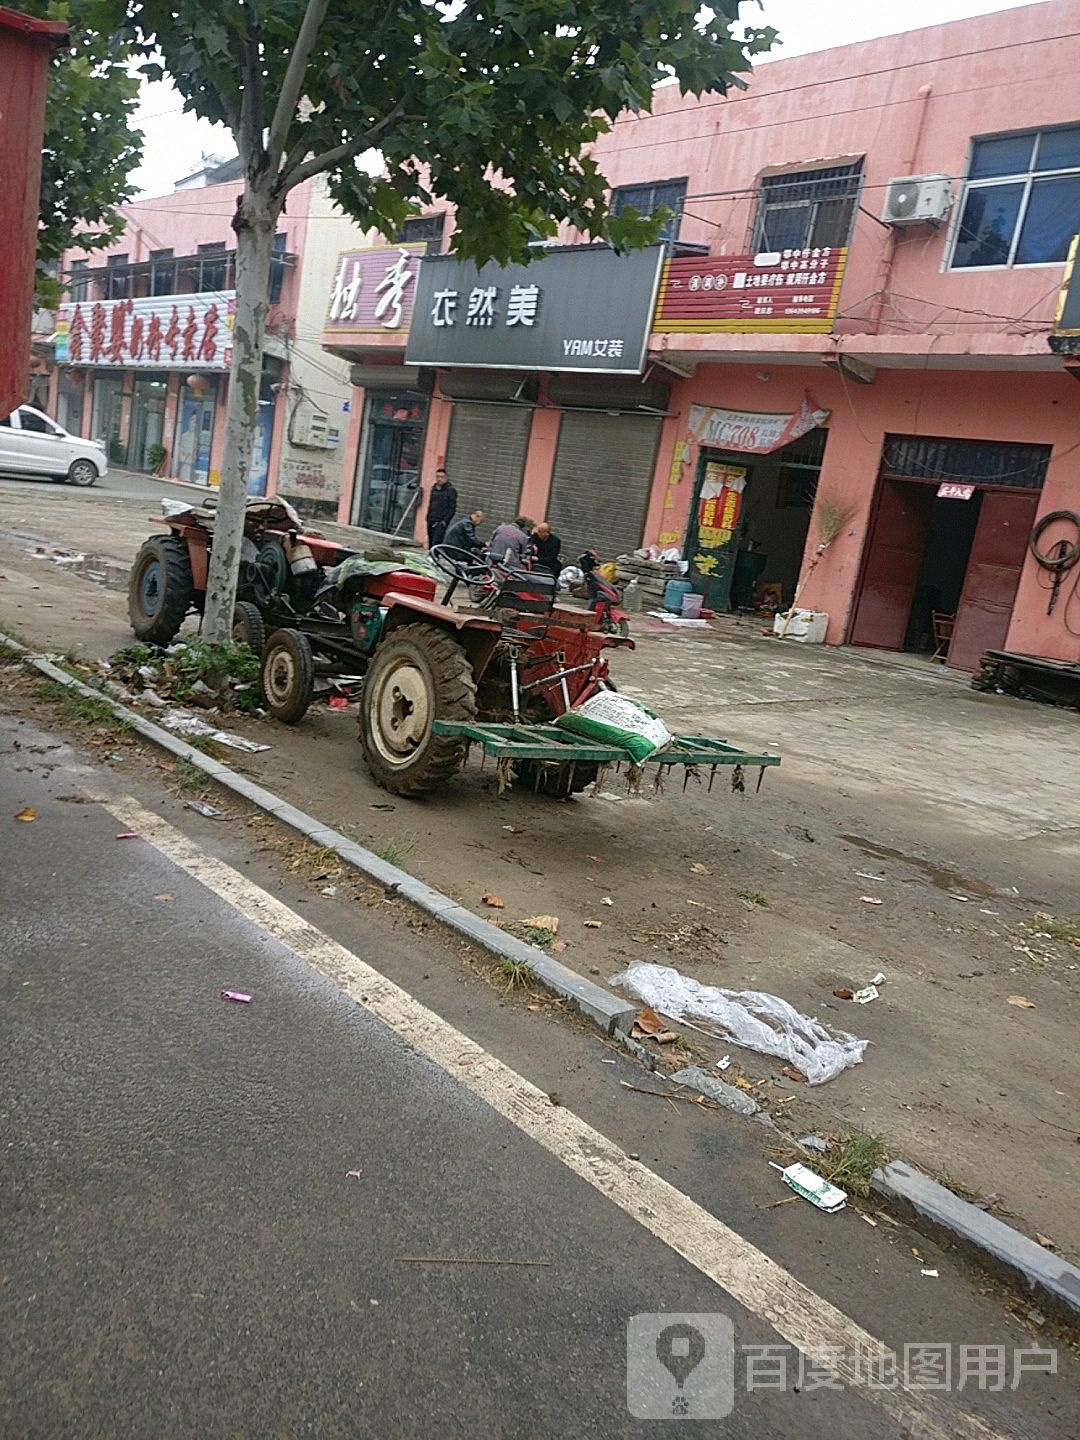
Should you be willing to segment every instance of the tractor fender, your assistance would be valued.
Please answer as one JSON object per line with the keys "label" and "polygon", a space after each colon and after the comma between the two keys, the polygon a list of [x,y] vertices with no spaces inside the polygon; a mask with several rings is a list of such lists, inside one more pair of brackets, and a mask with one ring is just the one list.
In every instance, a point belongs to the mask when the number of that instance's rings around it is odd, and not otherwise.
{"label": "tractor fender", "polygon": [[479,680],[491,659],[502,635],[502,625],[497,621],[454,610],[448,606],[413,595],[389,591],[381,601],[386,610],[386,618],[380,638],[384,639],[397,626],[410,624],[422,619],[454,633],[468,656],[475,680]]}

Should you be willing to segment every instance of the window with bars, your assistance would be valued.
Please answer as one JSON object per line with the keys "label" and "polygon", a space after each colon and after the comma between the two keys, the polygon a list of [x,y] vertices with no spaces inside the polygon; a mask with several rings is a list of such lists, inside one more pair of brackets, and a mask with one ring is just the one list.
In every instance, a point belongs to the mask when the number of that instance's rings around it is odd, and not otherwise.
{"label": "window with bars", "polygon": [[858,160],[847,164],[762,177],[753,236],[753,250],[769,252],[812,247],[840,247],[848,245],[858,198],[862,161]]}
{"label": "window with bars", "polygon": [[225,242],[209,242],[197,246],[198,263],[197,268],[197,293],[210,293],[223,291],[230,288],[228,274],[230,268]]}
{"label": "window with bars", "polygon": [[660,239],[670,241],[677,239],[686,197],[687,180],[683,178],[637,185],[618,187],[612,191],[610,209],[615,216],[630,208],[647,217],[651,217],[658,209],[665,208],[671,212],[671,217],[665,223],[660,233]]}
{"label": "window with bars", "polygon": [[991,268],[1058,263],[1066,258],[1071,238],[1080,228],[1080,124],[1064,128],[1011,134],[974,140],[959,226],[956,231],[951,266],[955,268]]}
{"label": "window with bars", "polygon": [[426,243],[426,254],[431,255],[441,254],[445,224],[445,213],[432,216],[416,217],[405,220],[396,238],[399,243]]}
{"label": "window with bars", "polygon": [[84,259],[71,261],[69,279],[70,298],[74,302],[83,302],[88,298],[89,290],[89,281],[86,274],[89,262]]}
{"label": "window with bars", "polygon": [[110,300],[129,298],[131,285],[128,253],[109,255],[106,260],[106,269],[105,298]]}
{"label": "window with bars", "polygon": [[1051,451],[1050,446],[937,438],[891,436],[886,439],[883,457],[883,474],[892,478],[969,483],[1040,490],[1044,483]]}
{"label": "window with bars", "polygon": [[169,248],[150,251],[151,264],[149,293],[154,296],[168,295],[174,293],[176,288],[176,268],[173,249]]}

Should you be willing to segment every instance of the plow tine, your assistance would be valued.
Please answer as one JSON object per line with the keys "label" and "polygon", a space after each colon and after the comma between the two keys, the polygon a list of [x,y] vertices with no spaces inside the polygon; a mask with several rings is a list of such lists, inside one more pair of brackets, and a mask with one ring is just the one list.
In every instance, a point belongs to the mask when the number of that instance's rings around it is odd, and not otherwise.
{"label": "plow tine", "polygon": [[755,793],[760,791],[766,771],[766,766],[760,766],[757,782],[755,789]]}
{"label": "plow tine", "polygon": [[711,793],[718,766],[715,763],[711,766],[708,787],[708,793]]}

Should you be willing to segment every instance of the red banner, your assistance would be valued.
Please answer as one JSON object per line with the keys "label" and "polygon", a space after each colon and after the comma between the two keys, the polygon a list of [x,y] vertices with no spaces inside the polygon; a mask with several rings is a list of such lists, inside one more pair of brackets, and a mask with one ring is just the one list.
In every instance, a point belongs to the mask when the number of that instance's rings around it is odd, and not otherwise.
{"label": "red banner", "polygon": [[817,247],[776,252],[708,257],[675,257],[666,262],[653,327],[658,332],[830,332],[835,318],[847,253],[847,248]]}

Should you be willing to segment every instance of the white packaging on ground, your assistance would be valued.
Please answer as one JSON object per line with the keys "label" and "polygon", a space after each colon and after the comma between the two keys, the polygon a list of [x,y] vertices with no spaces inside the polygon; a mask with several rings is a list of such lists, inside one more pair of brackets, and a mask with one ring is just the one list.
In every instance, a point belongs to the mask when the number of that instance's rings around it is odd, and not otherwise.
{"label": "white packaging on ground", "polygon": [[841,1031],[831,1032],[815,1019],[804,1015],[779,997],[761,991],[733,991],[703,984],[668,966],[639,962],[612,978],[611,983],[626,988],[651,1008],[673,1019],[683,1021],[725,1041],[786,1060],[805,1075],[810,1084],[820,1084],[836,1077],[846,1068],[861,1062],[868,1042]]}

